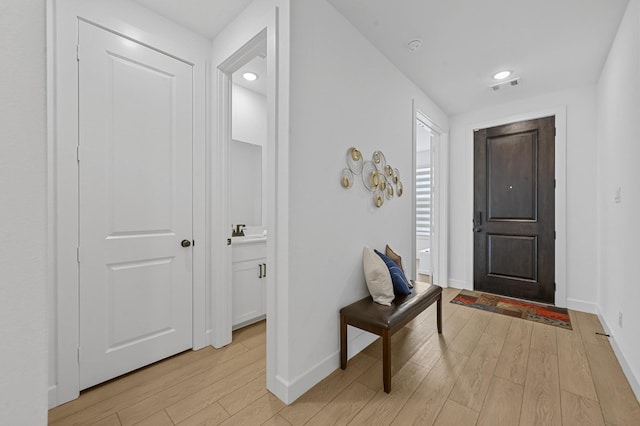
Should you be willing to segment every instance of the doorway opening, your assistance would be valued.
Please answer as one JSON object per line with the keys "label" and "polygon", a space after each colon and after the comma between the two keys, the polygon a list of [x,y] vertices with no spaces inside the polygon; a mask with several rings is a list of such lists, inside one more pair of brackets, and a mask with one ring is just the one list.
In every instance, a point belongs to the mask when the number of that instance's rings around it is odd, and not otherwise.
{"label": "doorway opening", "polygon": [[266,205],[267,173],[267,64],[266,40],[262,39],[257,47],[258,52],[251,58],[253,50],[243,57],[248,61],[231,75],[231,140],[229,140],[229,190],[228,199],[230,210],[231,265],[231,305],[232,329],[236,330],[266,319],[266,281],[268,274],[267,249],[267,212]]}
{"label": "doorway opening", "polygon": [[422,112],[416,111],[415,118],[415,148],[414,156],[415,160],[414,183],[414,218],[415,230],[414,243],[415,275],[417,280],[430,283],[439,283],[438,267],[439,252],[438,216],[437,212],[439,191],[437,189],[438,180],[434,179],[437,175],[439,159],[437,151],[440,140],[440,132]]}

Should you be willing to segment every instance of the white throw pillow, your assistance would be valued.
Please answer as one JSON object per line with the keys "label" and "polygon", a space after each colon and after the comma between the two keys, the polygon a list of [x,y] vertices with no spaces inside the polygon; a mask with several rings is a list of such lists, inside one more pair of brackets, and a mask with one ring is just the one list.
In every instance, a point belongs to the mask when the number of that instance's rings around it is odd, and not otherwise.
{"label": "white throw pillow", "polygon": [[391,302],[394,298],[394,294],[392,281],[390,273],[384,261],[370,248],[365,246],[363,252],[363,265],[366,282],[369,291],[374,301],[383,305],[390,306]]}

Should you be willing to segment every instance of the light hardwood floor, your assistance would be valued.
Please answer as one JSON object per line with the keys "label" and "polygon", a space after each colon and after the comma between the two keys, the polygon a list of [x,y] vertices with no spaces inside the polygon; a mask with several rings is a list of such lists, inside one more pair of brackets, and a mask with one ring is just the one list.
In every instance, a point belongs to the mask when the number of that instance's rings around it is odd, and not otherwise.
{"label": "light hardwood floor", "polygon": [[443,308],[443,335],[435,333],[435,306],[431,307],[392,337],[392,392],[386,395],[382,390],[381,343],[377,341],[349,361],[347,370],[337,370],[288,407],[267,391],[265,386],[265,322],[236,331],[231,345],[219,350],[209,348],[184,353],[86,391],[76,400],[49,411],[50,425],[212,425],[223,424],[252,425],[376,425],[380,424],[409,425],[594,425],[623,426],[640,425],[640,407],[627,382],[606,337],[595,335],[603,330],[596,316],[571,310],[572,331],[490,313],[448,303],[458,292],[454,289],[445,289]]}

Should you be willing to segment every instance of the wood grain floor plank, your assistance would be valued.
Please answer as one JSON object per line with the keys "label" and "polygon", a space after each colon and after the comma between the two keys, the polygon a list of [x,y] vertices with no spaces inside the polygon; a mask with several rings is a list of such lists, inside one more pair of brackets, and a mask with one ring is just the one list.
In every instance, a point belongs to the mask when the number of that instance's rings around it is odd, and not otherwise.
{"label": "wood grain floor plank", "polygon": [[354,382],[339,394],[325,407],[310,419],[305,425],[310,426],[341,425],[347,425],[374,396],[376,392],[356,382]]}
{"label": "wood grain floor plank", "polygon": [[465,309],[471,310],[473,313],[468,319],[464,327],[457,335],[448,348],[449,350],[453,350],[461,354],[469,356],[473,351],[480,338],[488,324],[491,318],[491,314],[487,312],[466,307],[462,307]]}
{"label": "wood grain floor plank", "polygon": [[456,402],[451,400],[447,400],[436,420],[435,425],[438,426],[474,426],[478,418],[478,413],[475,411]]}
{"label": "wood grain floor plank", "polygon": [[579,333],[571,330],[556,328],[558,348],[558,356],[560,380],[560,387],[564,390],[591,400],[597,401],[597,397],[586,352]]}
{"label": "wood grain floor plank", "polygon": [[596,315],[577,311],[574,312],[582,339],[584,344],[604,345],[605,346],[609,345],[608,338],[604,336],[595,333],[600,333],[604,334],[604,330],[597,316]]}
{"label": "wood grain floor plank", "polygon": [[261,425],[265,426],[290,426],[291,424],[279,414],[276,414],[273,416],[268,420]]}
{"label": "wood grain floor plank", "polygon": [[[378,342],[351,359],[346,370],[337,370],[288,407],[268,398],[275,398],[265,388],[265,322],[234,332],[234,343],[220,350],[209,348],[186,352],[82,393],[78,400],[49,411],[51,425],[121,426],[120,412],[124,412],[125,423],[139,419],[143,424],[168,425],[170,407],[180,403],[191,416],[175,415],[182,425],[215,425],[227,421],[234,424],[285,426],[293,424],[341,424],[351,419],[371,423],[406,425],[431,425],[469,411],[452,398],[454,388],[470,381],[472,386],[481,390],[486,369],[471,367],[487,359],[486,339],[504,335],[504,342],[476,423],[481,426],[506,424],[502,419],[512,417],[514,425],[594,424],[611,426],[640,425],[640,408],[606,337],[594,335],[603,329],[595,315],[570,310],[574,331],[569,331],[506,317],[451,304],[443,307],[444,334],[435,334],[434,313],[427,312],[397,334],[399,344],[392,349],[395,360],[392,390],[402,392],[402,397],[383,394],[381,363],[375,364],[382,353]],[[127,410],[147,399],[155,402],[145,406],[144,416],[127,418]],[[263,367],[251,379],[243,375],[252,362]],[[457,289],[443,289],[443,297],[446,302],[457,294]],[[473,381],[461,374],[466,369],[479,375]],[[418,370],[417,374],[401,373],[408,364]],[[224,392],[215,392],[215,383],[226,388]],[[590,373],[595,394],[586,383]],[[473,331],[483,330],[473,342]],[[453,351],[454,342],[456,348],[468,355]],[[233,419],[222,404],[234,413]],[[475,353],[471,366],[465,367]],[[239,373],[244,379],[232,379]],[[207,387],[212,387],[212,393],[206,394]],[[596,400],[584,396],[593,395]]]}
{"label": "wood grain floor plank", "polygon": [[230,416],[221,405],[216,402],[199,411],[176,425],[181,426],[214,426],[221,423],[230,417]]}
{"label": "wood grain floor plank", "polygon": [[432,425],[447,399],[450,392],[468,360],[468,357],[453,351],[446,351],[435,366],[431,370],[415,391],[409,398],[400,412],[391,424],[400,426],[409,425]]}
{"label": "wood grain floor plank", "polygon": [[519,421],[524,390],[524,386],[510,381],[500,377],[494,376],[492,380],[478,420],[477,426],[511,426],[515,424]]}
{"label": "wood grain floor plank", "polygon": [[391,423],[428,372],[425,368],[409,361],[393,378],[392,382],[391,391],[388,395],[381,388],[362,409],[350,423],[353,425],[387,425]]}
{"label": "wood grain floor plank", "polygon": [[513,318],[508,316],[502,315],[497,315],[492,315],[489,323],[484,332],[487,334],[497,337],[502,340],[505,340]]}
{"label": "wood grain floor plank", "polygon": [[591,400],[575,394],[562,390],[561,393],[561,401],[563,422],[563,426],[604,426],[604,421],[600,405],[597,401]]}
{"label": "wood grain floor plank", "polygon": [[544,324],[533,322],[530,349],[535,350],[553,355],[557,355],[557,342],[555,329],[556,327]]}
{"label": "wood grain floor plank", "polygon": [[[216,397],[221,397],[241,386],[254,378],[259,371],[264,368],[265,346],[248,351],[237,358],[221,365],[216,365],[195,376],[166,388],[143,400],[124,409],[117,411],[123,426],[133,424],[161,409],[167,409],[168,414],[172,417],[178,412],[173,405],[183,400],[188,401],[190,406],[200,406],[205,401],[209,402],[215,400],[207,393],[214,392]],[[190,396],[194,396],[194,400],[184,400]]]}
{"label": "wood grain floor plank", "polygon": [[546,351],[543,351],[531,349],[529,359],[525,384],[522,408],[520,420],[520,426],[558,426],[562,425],[561,414],[559,380],[557,356]]}
{"label": "wood grain floor plank", "polygon": [[135,424],[137,426],[174,426],[173,422],[165,411],[162,410]]}
{"label": "wood grain floor plank", "polygon": [[585,347],[594,383],[605,422],[617,425],[640,425],[640,407],[610,345],[598,343],[587,343]]}
{"label": "wood grain floor plank", "polygon": [[[359,376],[366,371],[375,363],[375,359],[365,354],[361,353],[350,360],[345,370],[338,369],[331,374],[295,401],[295,403],[284,408],[279,414],[289,422],[294,425],[300,425],[305,423],[317,413],[332,400]],[[377,374],[381,374],[380,370]]]}
{"label": "wood grain floor plank", "polygon": [[52,425],[61,420],[60,424],[65,425],[85,424],[92,419],[105,417],[114,413],[128,404],[132,405],[144,399],[166,387],[187,379],[199,373],[204,369],[214,365],[223,364],[240,356],[249,351],[246,347],[239,345],[232,345],[218,350],[210,347],[195,351],[186,352],[178,357],[173,357],[115,380],[93,388],[81,394],[81,398],[55,408],[49,411],[49,421]]}
{"label": "wood grain floor plank", "polygon": [[254,425],[259,425],[269,420],[283,408],[286,405],[276,397],[270,393],[267,394],[221,423],[221,425],[237,425],[241,426]]}
{"label": "wood grain floor plank", "polygon": [[233,375],[227,376],[204,387],[200,388],[190,383],[186,383],[185,386],[179,385],[162,392],[138,405],[130,407],[125,411],[119,413],[124,426],[133,422],[139,417],[141,412],[147,411],[154,407],[163,406],[173,421],[178,423],[210,405],[239,389],[259,377],[264,377],[266,373],[264,360],[259,360],[238,369]]}
{"label": "wood grain floor plank", "polygon": [[266,388],[266,371],[263,371],[262,374],[258,374],[257,377],[245,385],[227,395],[218,401],[231,416],[261,397],[268,392]]}
{"label": "wood grain floor plank", "polygon": [[93,426],[121,426],[121,424],[117,415],[118,414],[113,414],[101,420],[92,423]]}
{"label": "wood grain floor plank", "polygon": [[[488,390],[506,335],[507,327],[502,326],[500,330],[489,331],[494,320],[502,317],[498,315],[493,318],[486,331],[481,337],[458,379],[448,398],[472,409],[477,412],[480,412]],[[492,332],[501,333],[497,335],[492,335]]]}
{"label": "wood grain floor plank", "polygon": [[518,384],[524,384],[526,375],[526,370],[529,354],[533,322],[514,318],[510,325],[502,350],[500,354],[494,375],[500,377],[504,378]]}

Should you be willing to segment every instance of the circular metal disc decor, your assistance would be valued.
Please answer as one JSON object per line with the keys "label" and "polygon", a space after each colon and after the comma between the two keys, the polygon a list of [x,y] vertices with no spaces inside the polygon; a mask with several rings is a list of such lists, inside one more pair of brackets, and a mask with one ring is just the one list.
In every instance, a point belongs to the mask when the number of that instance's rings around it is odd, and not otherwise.
{"label": "circular metal disc decor", "polygon": [[385,155],[379,150],[374,152],[370,161],[365,161],[360,150],[354,147],[350,147],[347,152],[347,163],[348,167],[342,170],[341,175],[340,182],[343,188],[348,189],[352,188],[355,175],[360,175],[365,188],[373,194],[373,204],[378,208],[384,205],[385,199],[390,200],[396,195],[401,196],[403,192],[403,188],[398,169],[393,167],[387,163]]}
{"label": "circular metal disc decor", "polygon": [[354,174],[358,174],[362,171],[363,165],[363,158],[361,153],[358,149],[353,147],[348,150],[347,157],[347,163],[349,168]]}
{"label": "circular metal disc decor", "polygon": [[354,178],[353,173],[348,169],[346,168],[342,170],[341,179],[341,183],[344,188],[351,188],[353,184],[353,180]]}

